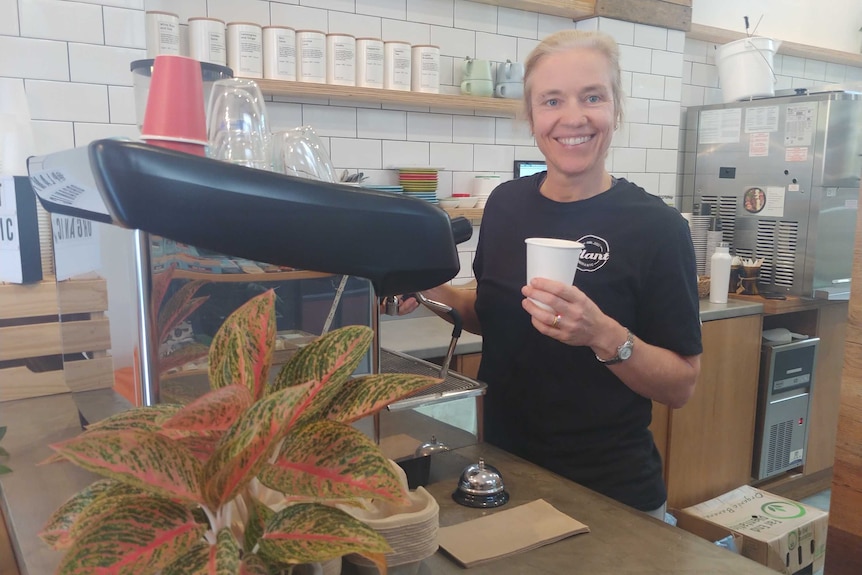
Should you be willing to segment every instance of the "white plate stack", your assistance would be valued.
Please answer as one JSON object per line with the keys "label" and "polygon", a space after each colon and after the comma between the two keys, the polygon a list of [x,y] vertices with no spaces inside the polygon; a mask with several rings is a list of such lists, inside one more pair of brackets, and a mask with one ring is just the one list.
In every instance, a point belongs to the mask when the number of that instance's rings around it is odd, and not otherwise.
{"label": "white plate stack", "polygon": [[683,215],[688,221],[695,253],[697,266],[697,271],[698,275],[706,275],[706,268],[708,235],[707,234],[712,217],[708,215],[694,215],[685,213]]}

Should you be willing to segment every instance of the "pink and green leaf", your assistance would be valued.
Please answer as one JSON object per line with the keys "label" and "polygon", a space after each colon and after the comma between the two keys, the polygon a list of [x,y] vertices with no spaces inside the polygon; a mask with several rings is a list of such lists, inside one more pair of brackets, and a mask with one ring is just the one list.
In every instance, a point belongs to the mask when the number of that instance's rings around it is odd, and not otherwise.
{"label": "pink and green leaf", "polygon": [[240,415],[250,407],[253,402],[249,389],[243,385],[235,384],[213,390],[200,397],[184,407],[168,419],[163,422],[163,428],[181,430],[189,432],[208,433],[215,431],[224,431],[234,424]]}
{"label": "pink and green leaf", "polygon": [[405,504],[409,503],[409,498],[395,471],[376,445],[364,434],[348,425],[328,420],[320,420],[297,428],[286,438],[279,457],[274,464],[266,464],[258,475],[259,480],[267,487],[294,496],[316,497],[326,499],[338,499],[356,497],[385,500]]}
{"label": "pink and green leaf", "polygon": [[190,510],[180,504],[158,497],[134,497],[126,499],[125,504],[115,505],[94,524],[81,532],[81,536],[73,544],[60,563],[57,573],[61,575],[123,574],[152,573],[157,572],[201,542],[207,526],[196,523]]}
{"label": "pink and green leaf", "polygon": [[106,477],[114,479],[162,496],[193,503],[201,501],[200,477],[202,464],[186,449],[174,441],[155,432],[132,429],[121,431],[86,432],[76,437],[50,446],[57,452],[78,466]]}
{"label": "pink and green leaf", "polygon": [[323,385],[339,385],[348,379],[357,367],[373,341],[373,331],[366,326],[352,325],[333,330],[301,348],[281,369],[273,386],[278,389],[312,380],[319,381]]}
{"label": "pink and green leaf", "polygon": [[246,553],[243,557],[240,568],[240,575],[274,575],[264,560],[257,555]]}
{"label": "pink and green leaf", "polygon": [[336,421],[351,423],[361,418],[375,413],[393,402],[440,382],[440,379],[416,374],[388,373],[363,376],[355,378],[345,383],[329,404],[323,416]]}
{"label": "pink and green leaf", "polygon": [[176,266],[174,263],[165,270],[152,275],[151,300],[152,308],[156,310],[160,308],[168,288],[173,277]]}
{"label": "pink and green leaf", "polygon": [[72,545],[71,532],[73,526],[82,512],[97,498],[118,482],[111,479],[100,479],[74,495],[55,510],[39,533],[39,537],[52,548],[58,550],[67,548]]}
{"label": "pink and green leaf", "polygon": [[263,396],[268,377],[275,340],[276,329],[275,320],[275,294],[272,289],[244,303],[228,317],[215,335],[210,347],[209,358],[209,372],[210,384],[213,389],[239,383],[246,386],[251,392],[254,399],[258,400]]}
{"label": "pink and green leaf", "polygon": [[247,550],[254,549],[265,530],[266,523],[274,516],[275,512],[256,498],[251,497],[247,499],[248,517],[245,528],[243,547]]}
{"label": "pink and green leaf", "polygon": [[195,293],[207,282],[200,280],[193,280],[185,283],[171,296],[169,300],[158,308],[158,318],[157,323],[159,331],[158,336],[159,343],[166,341],[171,331],[195,311],[207,300],[208,296],[194,298]]}
{"label": "pink and green leaf", "polygon": [[164,569],[161,575],[241,575],[240,548],[230,529],[224,528],[219,531],[215,545],[203,545],[197,546]]}
{"label": "pink and green leaf", "polygon": [[197,435],[175,438],[174,441],[199,461],[204,464],[212,457],[223,434],[214,434],[205,436]]}
{"label": "pink and green leaf", "polygon": [[266,560],[292,564],[317,562],[352,553],[371,554],[383,554],[393,551],[385,539],[370,527],[346,513],[335,508],[316,504],[297,504],[285,508],[274,515],[260,541],[260,553]]}
{"label": "pink and green leaf", "polygon": [[258,472],[281,440],[296,422],[297,417],[308,401],[312,383],[303,386],[293,387],[271,394],[258,401],[242,415],[221,439],[214,454],[206,464],[203,471],[204,487],[203,492],[205,501],[210,508],[215,509],[232,499]]}
{"label": "pink and green leaf", "polygon": [[87,431],[119,431],[129,429],[154,430],[160,429],[164,420],[171,417],[183,407],[177,404],[157,404],[152,406],[132,408],[108,417],[87,427]]}

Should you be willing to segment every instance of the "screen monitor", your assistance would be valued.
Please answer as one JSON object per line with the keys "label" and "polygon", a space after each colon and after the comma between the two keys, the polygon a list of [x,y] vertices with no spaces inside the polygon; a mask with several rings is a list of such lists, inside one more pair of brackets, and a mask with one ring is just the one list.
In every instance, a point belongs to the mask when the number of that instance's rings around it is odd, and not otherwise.
{"label": "screen monitor", "polygon": [[514,177],[517,178],[534,174],[546,170],[546,161],[526,161],[514,160]]}

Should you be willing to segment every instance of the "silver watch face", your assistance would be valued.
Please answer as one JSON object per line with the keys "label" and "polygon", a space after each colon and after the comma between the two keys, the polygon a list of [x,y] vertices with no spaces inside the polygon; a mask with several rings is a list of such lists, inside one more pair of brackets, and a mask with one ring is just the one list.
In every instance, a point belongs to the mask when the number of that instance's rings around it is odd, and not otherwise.
{"label": "silver watch face", "polygon": [[632,352],[632,345],[623,345],[619,350],[618,355],[621,360],[627,360],[631,356]]}

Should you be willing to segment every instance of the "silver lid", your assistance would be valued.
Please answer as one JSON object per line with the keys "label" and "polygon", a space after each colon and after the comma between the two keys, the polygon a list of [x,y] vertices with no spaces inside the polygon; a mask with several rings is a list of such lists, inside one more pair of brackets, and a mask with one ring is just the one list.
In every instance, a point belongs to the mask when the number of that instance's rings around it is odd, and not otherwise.
{"label": "silver lid", "polygon": [[414,455],[417,457],[429,456],[438,453],[449,451],[450,448],[444,443],[438,441],[434,435],[432,435],[430,442],[422,443],[415,451]]}
{"label": "silver lid", "polygon": [[486,465],[483,458],[480,458],[478,463],[467,466],[462,473],[459,482],[458,490],[468,494],[484,496],[496,494],[502,492],[504,488],[502,477],[498,470],[492,466]]}

